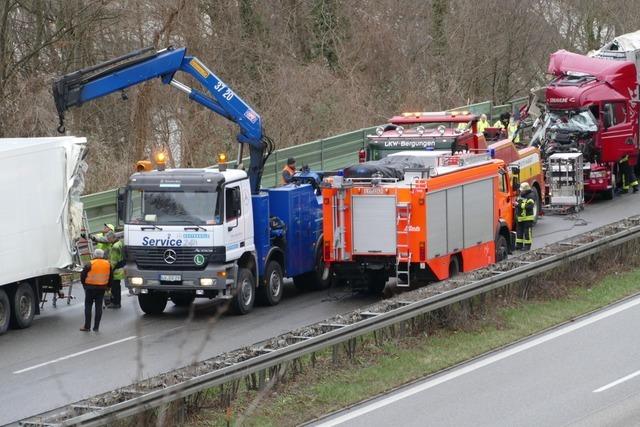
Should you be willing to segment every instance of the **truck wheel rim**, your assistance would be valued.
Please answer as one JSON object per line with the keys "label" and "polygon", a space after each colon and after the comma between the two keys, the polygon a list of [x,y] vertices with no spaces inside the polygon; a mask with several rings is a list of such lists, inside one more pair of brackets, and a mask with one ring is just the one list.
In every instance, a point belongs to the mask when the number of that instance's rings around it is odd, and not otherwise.
{"label": "truck wheel rim", "polygon": [[19,303],[19,313],[21,318],[25,319],[29,317],[31,312],[31,305],[28,297],[24,296],[20,296]]}
{"label": "truck wheel rim", "polygon": [[0,325],[4,325],[6,321],[6,318],[7,314],[5,304],[1,304],[0,302]]}
{"label": "truck wheel rim", "polygon": [[281,281],[279,276],[277,272],[273,271],[270,276],[269,281],[269,288],[272,296],[276,297],[275,296],[279,295],[281,287]]}
{"label": "truck wheel rim", "polygon": [[240,292],[243,305],[249,305],[250,302],[252,298],[252,288],[251,284],[248,280],[244,280],[242,283]]}

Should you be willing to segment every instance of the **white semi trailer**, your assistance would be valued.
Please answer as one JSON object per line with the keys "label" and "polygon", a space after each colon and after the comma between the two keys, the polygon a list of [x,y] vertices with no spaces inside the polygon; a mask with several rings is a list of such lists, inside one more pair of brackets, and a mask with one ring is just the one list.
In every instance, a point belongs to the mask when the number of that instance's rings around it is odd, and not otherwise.
{"label": "white semi trailer", "polygon": [[60,274],[74,268],[77,258],[74,243],[80,232],[82,221],[82,204],[79,197],[84,185],[84,173],[86,166],[83,160],[87,139],[74,137],[52,137],[48,138],[14,138],[0,139],[0,245],[0,335],[10,327],[23,328],[29,327],[35,314],[39,314],[39,305],[44,289],[54,289],[60,285]]}

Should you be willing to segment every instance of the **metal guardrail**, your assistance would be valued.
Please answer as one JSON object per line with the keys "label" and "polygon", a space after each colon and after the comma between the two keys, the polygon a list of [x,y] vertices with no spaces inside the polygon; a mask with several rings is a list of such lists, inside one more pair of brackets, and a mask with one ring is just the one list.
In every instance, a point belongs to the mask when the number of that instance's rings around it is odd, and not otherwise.
{"label": "metal guardrail", "polygon": [[[253,346],[256,356],[224,368],[206,373],[165,388],[161,388],[103,408],[91,407],[80,403],[67,409],[63,408],[21,423],[26,426],[44,425],[59,426],[94,426],[107,424],[128,417],[193,394],[243,377],[372,332],[390,326],[489,291],[532,277],[568,262],[577,260],[640,238],[640,215],[620,221],[499,263],[484,269],[443,282],[459,286],[427,298],[413,302],[397,299],[385,300],[391,310],[381,312],[357,311],[355,315],[342,316],[351,319],[361,318],[350,324],[320,323],[319,326],[330,326],[329,331],[310,338],[277,348],[265,348],[265,343],[287,341],[286,334]],[[218,360],[227,360],[223,354]],[[87,412],[78,416],[77,412]]]}
{"label": "metal guardrail", "polygon": [[[358,162],[358,150],[363,149],[367,134],[371,134],[376,130],[374,126],[282,149],[275,151],[265,166],[262,182],[263,187],[275,187],[279,182],[280,172],[288,157],[296,157],[298,165],[308,164],[312,170],[335,170]],[[82,197],[89,222],[90,232],[95,232],[101,230],[104,223],[116,223],[116,189],[88,195]],[[468,110],[476,114],[487,114],[489,120],[493,120],[506,110],[513,113],[526,103],[527,98],[517,98],[506,104],[496,106],[490,101],[459,107],[452,110]],[[244,159],[245,164],[249,159]]]}

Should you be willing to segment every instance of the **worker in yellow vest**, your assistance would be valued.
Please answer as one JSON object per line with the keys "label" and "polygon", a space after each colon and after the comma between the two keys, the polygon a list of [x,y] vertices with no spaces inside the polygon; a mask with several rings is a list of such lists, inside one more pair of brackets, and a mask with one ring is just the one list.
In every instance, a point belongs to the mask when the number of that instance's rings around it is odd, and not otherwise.
{"label": "worker in yellow vest", "polygon": [[519,126],[519,121],[511,117],[508,124],[507,128],[508,138],[512,140],[512,142],[516,144],[520,142],[520,138],[518,130]]}
{"label": "worker in yellow vest", "polygon": [[110,262],[106,260],[104,250],[100,249],[95,249],[93,256],[93,260],[83,268],[80,279],[83,285],[85,294],[84,321],[84,325],[79,329],[84,332],[90,331],[91,326],[92,308],[94,304],[96,309],[93,327],[93,331],[98,331],[101,319],[104,294],[110,283],[113,277],[113,272]]}
{"label": "worker in yellow vest", "polygon": [[490,127],[490,123],[488,121],[486,114],[481,114],[480,118],[477,123],[477,129],[478,133],[483,133],[486,128]]}

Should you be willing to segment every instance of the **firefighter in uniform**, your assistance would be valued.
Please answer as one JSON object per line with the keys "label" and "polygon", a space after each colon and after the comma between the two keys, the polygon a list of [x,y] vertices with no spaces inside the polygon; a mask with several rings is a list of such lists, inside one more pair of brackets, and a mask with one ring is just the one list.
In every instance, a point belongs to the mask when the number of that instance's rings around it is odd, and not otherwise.
{"label": "firefighter in uniform", "polygon": [[296,171],[296,167],[295,169],[296,162],[295,158],[288,158],[287,163],[284,167],[282,171],[282,185],[287,184],[291,182],[292,178]]}
{"label": "firefighter in uniform", "polygon": [[633,193],[638,192],[638,181],[635,175],[634,170],[629,163],[629,156],[625,155],[618,161],[619,169],[622,179],[622,193],[628,193],[630,187],[632,187]]}
{"label": "firefighter in uniform", "polygon": [[533,193],[529,184],[523,181],[520,186],[520,195],[516,201],[516,230],[517,234],[516,241],[516,249],[521,250],[530,250],[532,243],[532,231],[533,223],[535,218],[534,213],[535,201],[533,197]]}
{"label": "firefighter in uniform", "polygon": [[98,331],[102,314],[102,309],[104,294],[108,286],[112,279],[112,270],[110,262],[104,259],[105,255],[103,249],[95,249],[94,254],[94,259],[83,268],[80,279],[85,291],[84,324],[80,329],[82,331],[89,331],[91,327],[92,308],[95,303],[95,317],[93,327],[93,331]]}

